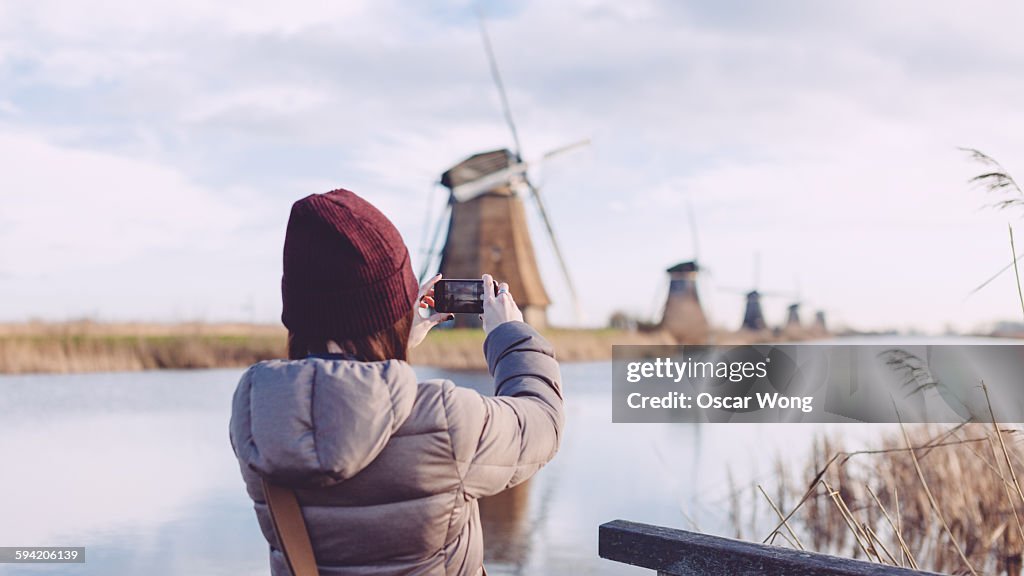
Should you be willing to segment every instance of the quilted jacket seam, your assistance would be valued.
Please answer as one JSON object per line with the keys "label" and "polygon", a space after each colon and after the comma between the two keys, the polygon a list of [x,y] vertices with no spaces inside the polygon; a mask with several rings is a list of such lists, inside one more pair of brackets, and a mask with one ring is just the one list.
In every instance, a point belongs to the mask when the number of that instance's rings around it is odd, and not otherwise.
{"label": "quilted jacket seam", "polygon": [[335,475],[331,471],[324,467],[320,453],[319,444],[317,440],[317,429],[315,417],[316,412],[315,405],[317,382],[317,378],[319,371],[314,365],[313,376],[310,385],[310,417],[311,433],[313,441],[313,449],[316,459],[318,468],[326,473],[326,475],[333,478]]}
{"label": "quilted jacket seam", "polygon": [[[453,463],[459,483],[457,488],[454,492],[451,505],[449,508],[449,520],[446,532],[450,533],[455,521],[456,511],[459,507],[460,500],[465,501],[465,483],[454,446],[450,425],[448,400],[450,397],[449,392],[444,385],[441,389],[441,401],[445,419],[445,431],[451,453]],[[450,543],[446,537],[441,549],[446,559],[448,558],[448,554],[447,550]]]}

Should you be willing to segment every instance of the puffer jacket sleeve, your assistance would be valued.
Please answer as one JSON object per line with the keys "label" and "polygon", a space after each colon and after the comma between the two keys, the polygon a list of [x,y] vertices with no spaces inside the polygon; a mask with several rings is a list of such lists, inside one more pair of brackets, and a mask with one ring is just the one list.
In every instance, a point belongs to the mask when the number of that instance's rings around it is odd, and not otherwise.
{"label": "puffer jacket sleeve", "polygon": [[530,326],[522,322],[508,322],[498,326],[489,335],[483,346],[490,373],[495,381],[495,397],[485,397],[470,389],[453,386],[447,390],[446,406],[452,442],[466,498],[479,498],[494,494],[525,481],[552,459],[558,450],[565,418],[561,386],[561,374],[551,345]]}

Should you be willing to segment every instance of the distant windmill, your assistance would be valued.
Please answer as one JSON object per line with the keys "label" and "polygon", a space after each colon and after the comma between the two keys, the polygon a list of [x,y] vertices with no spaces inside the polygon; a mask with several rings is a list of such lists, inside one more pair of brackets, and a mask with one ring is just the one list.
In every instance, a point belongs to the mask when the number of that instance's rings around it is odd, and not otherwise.
{"label": "distant windmill", "polygon": [[746,303],[741,329],[753,331],[761,331],[767,328],[761,304],[761,295],[759,291],[755,289],[746,293]]}
{"label": "distant windmill", "polygon": [[785,329],[797,329],[801,328],[801,323],[799,315],[800,302],[796,302],[791,304],[787,308],[787,317],[785,327]]}
{"label": "distant windmill", "polygon": [[786,321],[782,329],[783,333],[793,338],[802,338],[808,336],[801,321],[800,314],[800,308],[803,302],[802,301],[799,275],[795,279],[796,290],[793,302],[788,305]]}
{"label": "distant windmill", "polygon": [[752,289],[746,290],[725,288],[726,291],[743,294],[746,299],[741,329],[756,332],[766,331],[767,327],[762,306],[762,298],[769,297],[790,296],[789,294],[777,292],[767,292],[760,290],[760,253],[754,253]]}
{"label": "distant windmill", "polygon": [[[440,215],[421,275],[422,280],[430,272],[443,223],[448,222],[447,236],[440,252],[439,271],[447,278],[478,278],[484,273],[491,273],[496,280],[507,283],[527,322],[540,328],[547,325],[547,308],[551,301],[542,281],[528,227],[523,196],[528,194],[534,199],[562,271],[578,320],[582,317],[576,291],[539,189],[528,177],[528,163],[523,160],[518,134],[493,50],[481,17],[480,28],[493,79],[498,91],[515,150],[501,149],[475,154],[444,172],[440,182],[450,191],[446,211]],[[554,150],[542,156],[543,161],[589,143],[586,139]],[[460,315],[455,319],[458,326],[478,326],[479,320],[474,315]]]}
{"label": "distant windmill", "polygon": [[660,327],[667,332],[679,343],[706,343],[710,332],[709,324],[703,310],[697,291],[697,277],[700,270],[696,260],[680,263],[666,270],[670,279],[668,293]]}
{"label": "distant windmill", "polygon": [[711,333],[710,324],[704,311],[698,293],[698,275],[704,269],[698,264],[700,248],[696,216],[688,195],[686,201],[691,238],[691,243],[694,259],[677,264],[665,270],[669,275],[669,285],[660,323],[660,327],[680,343],[707,343]]}
{"label": "distant windmill", "polygon": [[828,334],[828,330],[826,320],[826,314],[824,310],[817,310],[815,314],[815,319],[811,329],[812,333],[816,335],[823,335]]}

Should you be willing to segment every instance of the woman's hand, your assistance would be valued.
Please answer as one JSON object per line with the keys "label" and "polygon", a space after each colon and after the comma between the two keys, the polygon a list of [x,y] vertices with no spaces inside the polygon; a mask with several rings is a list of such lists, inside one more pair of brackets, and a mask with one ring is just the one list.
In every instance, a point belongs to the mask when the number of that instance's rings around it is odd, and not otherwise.
{"label": "woman's hand", "polygon": [[484,283],[483,306],[484,311],[481,317],[485,334],[489,333],[500,324],[511,321],[523,321],[522,313],[514,301],[506,283],[499,283],[496,296],[494,288],[494,281],[489,274],[483,274],[482,278]]}
{"label": "woman's hand", "polygon": [[443,276],[438,273],[421,286],[417,298],[417,304],[415,309],[407,348],[411,349],[419,345],[425,338],[430,329],[444,321],[452,319],[454,315],[446,313],[436,313],[425,317],[420,314],[420,309],[426,309],[434,306],[434,291],[433,287]]}

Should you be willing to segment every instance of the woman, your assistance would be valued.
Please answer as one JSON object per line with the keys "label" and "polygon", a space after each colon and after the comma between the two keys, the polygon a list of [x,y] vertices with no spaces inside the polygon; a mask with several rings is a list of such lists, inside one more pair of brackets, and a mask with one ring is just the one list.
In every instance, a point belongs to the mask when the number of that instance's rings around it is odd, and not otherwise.
{"label": "woman", "polygon": [[263,534],[270,545],[270,565],[274,575],[289,574],[267,506],[261,480],[295,489],[321,575],[469,574],[482,574],[483,544],[477,501],[527,480],[557,453],[564,418],[559,368],[549,343],[525,323],[505,283],[495,296],[491,277],[485,274],[483,328],[487,335],[482,349],[495,384],[495,397],[487,397],[443,379],[419,382],[406,360],[408,349],[420,343],[431,328],[449,317],[446,313],[423,317],[419,310],[433,305],[432,288],[440,274],[418,289],[406,246],[392,223],[369,203],[346,189],[306,197],[293,205],[285,237],[282,320],[289,331],[289,360],[259,362],[244,373],[234,395],[229,435]]}

